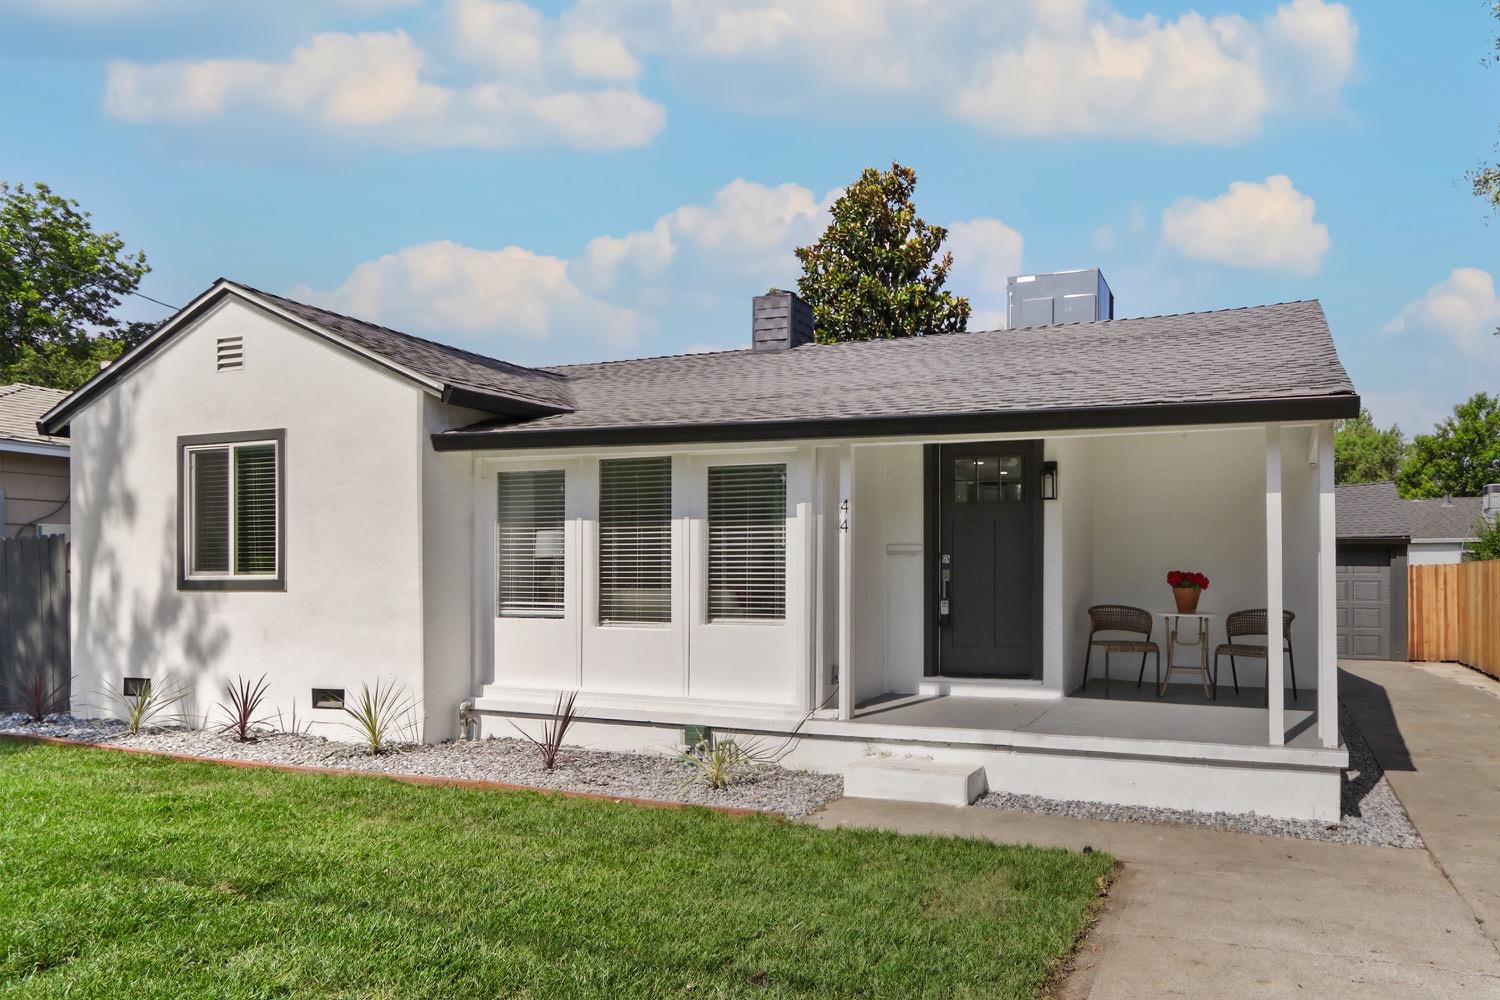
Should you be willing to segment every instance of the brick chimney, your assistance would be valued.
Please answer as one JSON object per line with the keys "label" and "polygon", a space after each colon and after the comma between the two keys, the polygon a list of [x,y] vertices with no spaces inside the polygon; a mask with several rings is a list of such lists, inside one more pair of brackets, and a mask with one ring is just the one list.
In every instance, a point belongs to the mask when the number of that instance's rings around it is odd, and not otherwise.
{"label": "brick chimney", "polygon": [[752,345],[755,352],[785,350],[813,343],[813,313],[811,307],[792,292],[772,288],[765,295],[754,296],[752,315]]}

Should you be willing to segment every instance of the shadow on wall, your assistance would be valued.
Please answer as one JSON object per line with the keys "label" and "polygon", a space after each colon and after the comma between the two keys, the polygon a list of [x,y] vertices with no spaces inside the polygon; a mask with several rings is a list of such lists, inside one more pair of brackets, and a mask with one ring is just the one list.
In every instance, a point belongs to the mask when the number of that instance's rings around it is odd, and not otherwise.
{"label": "shadow on wall", "polygon": [[1339,686],[1340,700],[1347,706],[1379,763],[1385,770],[1410,771],[1416,770],[1399,728],[1388,694],[1383,686],[1341,669],[1339,673]]}
{"label": "shadow on wall", "polygon": [[[219,595],[179,593],[176,583],[177,537],[177,483],[175,450],[150,456],[136,454],[133,431],[123,413],[138,412],[139,386],[127,378],[90,407],[85,454],[73,454],[74,523],[72,596],[76,625],[73,636],[74,710],[113,715],[107,691],[120,691],[124,676],[147,676],[160,686],[186,685],[196,690],[195,680],[211,674],[230,644],[227,629],[212,616]],[[182,714],[201,719],[208,709],[191,696],[180,705]],[[147,486],[126,477],[127,460],[150,470]],[[144,522],[148,517],[158,522],[149,528]],[[153,496],[138,495],[149,488]]]}

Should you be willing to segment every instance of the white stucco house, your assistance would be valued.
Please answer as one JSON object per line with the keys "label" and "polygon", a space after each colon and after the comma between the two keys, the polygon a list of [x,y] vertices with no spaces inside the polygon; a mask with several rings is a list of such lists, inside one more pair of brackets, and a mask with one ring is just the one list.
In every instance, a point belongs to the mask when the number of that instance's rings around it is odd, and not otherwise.
{"label": "white stucco house", "polygon": [[[72,439],[73,689],[88,693],[143,676],[191,683],[200,712],[219,702],[226,678],[269,674],[272,704],[328,726],[338,722],[337,697],[378,679],[399,681],[421,702],[423,739],[458,736],[461,704],[482,734],[511,735],[510,721],[547,715],[559,690],[581,691],[578,743],[653,751],[682,744],[684,727],[797,737],[787,763],[833,771],[874,754],[977,764],[990,788],[1068,798],[1336,819],[1344,765],[1336,708],[1333,422],[1359,410],[1316,301],[1138,319],[1065,321],[1111,313],[1106,285],[1017,297],[1017,329],[833,345],[812,344],[810,309],[787,293],[757,297],[747,350],[537,369],[491,359],[221,280],[41,421],[41,430]],[[1297,695],[1244,657],[1211,701],[1191,673],[1160,695],[1136,655],[1114,656],[1110,682],[1096,652],[1085,684],[1090,605],[1112,603],[1168,611],[1170,569],[1197,569],[1212,578],[1200,611],[1292,610]],[[1224,642],[1222,617],[1209,620],[1211,644]],[[1199,650],[1177,647],[1176,662],[1198,664]],[[1160,616],[1149,637],[1167,650]]]}

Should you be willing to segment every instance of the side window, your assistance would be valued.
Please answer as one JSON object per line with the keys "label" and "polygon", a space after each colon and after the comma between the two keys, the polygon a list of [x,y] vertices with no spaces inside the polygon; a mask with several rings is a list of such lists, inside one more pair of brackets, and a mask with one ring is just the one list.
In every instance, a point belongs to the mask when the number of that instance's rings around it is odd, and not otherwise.
{"label": "side window", "polygon": [[283,578],[282,527],[282,469],[284,436],[279,432],[260,432],[240,437],[230,435],[180,439],[182,536],[181,585],[185,589],[268,589],[280,586]]}
{"label": "side window", "polygon": [[561,470],[499,472],[497,482],[497,587],[499,616],[561,618],[564,613],[565,552],[565,472]]}

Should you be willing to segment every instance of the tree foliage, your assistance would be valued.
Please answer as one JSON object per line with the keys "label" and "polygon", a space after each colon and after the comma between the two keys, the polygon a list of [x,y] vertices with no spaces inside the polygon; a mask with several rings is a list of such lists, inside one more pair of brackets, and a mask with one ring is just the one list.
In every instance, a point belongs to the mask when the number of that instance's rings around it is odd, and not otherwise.
{"label": "tree foliage", "polygon": [[912,199],[917,180],[915,170],[894,162],[888,172],[869,167],[832,205],[832,221],[816,243],[795,250],[805,272],[798,283],[799,295],[813,307],[816,339],[821,343],[893,338],[964,331],[970,315],[969,300],[942,290],[953,261],[951,253],[941,250],[948,234],[945,228],[929,224],[917,215]]}
{"label": "tree foliage", "polygon": [[54,193],[45,183],[14,186],[0,180],[0,382],[24,381],[68,389],[75,388],[98,371],[100,362],[111,360],[147,334],[153,324],[124,322],[114,314],[123,297],[134,292],[149,269],[144,253],[129,253],[117,232],[97,233],[77,202]]}
{"label": "tree foliage", "polygon": [[1493,521],[1479,525],[1476,531],[1477,538],[1475,542],[1466,547],[1464,554],[1464,561],[1500,560],[1500,517]]}
{"label": "tree foliage", "polygon": [[1351,484],[1385,482],[1396,480],[1406,448],[1405,438],[1397,424],[1381,431],[1375,424],[1371,412],[1363,408],[1357,417],[1339,422],[1335,432],[1335,475],[1337,484]]}
{"label": "tree foliage", "polygon": [[[1500,212],[1500,164],[1482,164],[1468,174],[1475,195],[1488,201],[1492,209]],[[1493,65],[1500,61],[1500,34],[1493,41],[1493,50],[1485,60],[1486,64]],[[1500,0],[1491,0],[1491,13],[1500,20]]]}
{"label": "tree foliage", "polygon": [[1430,498],[1448,495],[1463,496],[1479,495],[1486,484],[1500,482],[1500,398],[1481,391],[1455,407],[1453,414],[1437,425],[1433,433],[1415,436],[1408,449],[1406,460],[1398,479],[1401,495],[1408,498]]}

